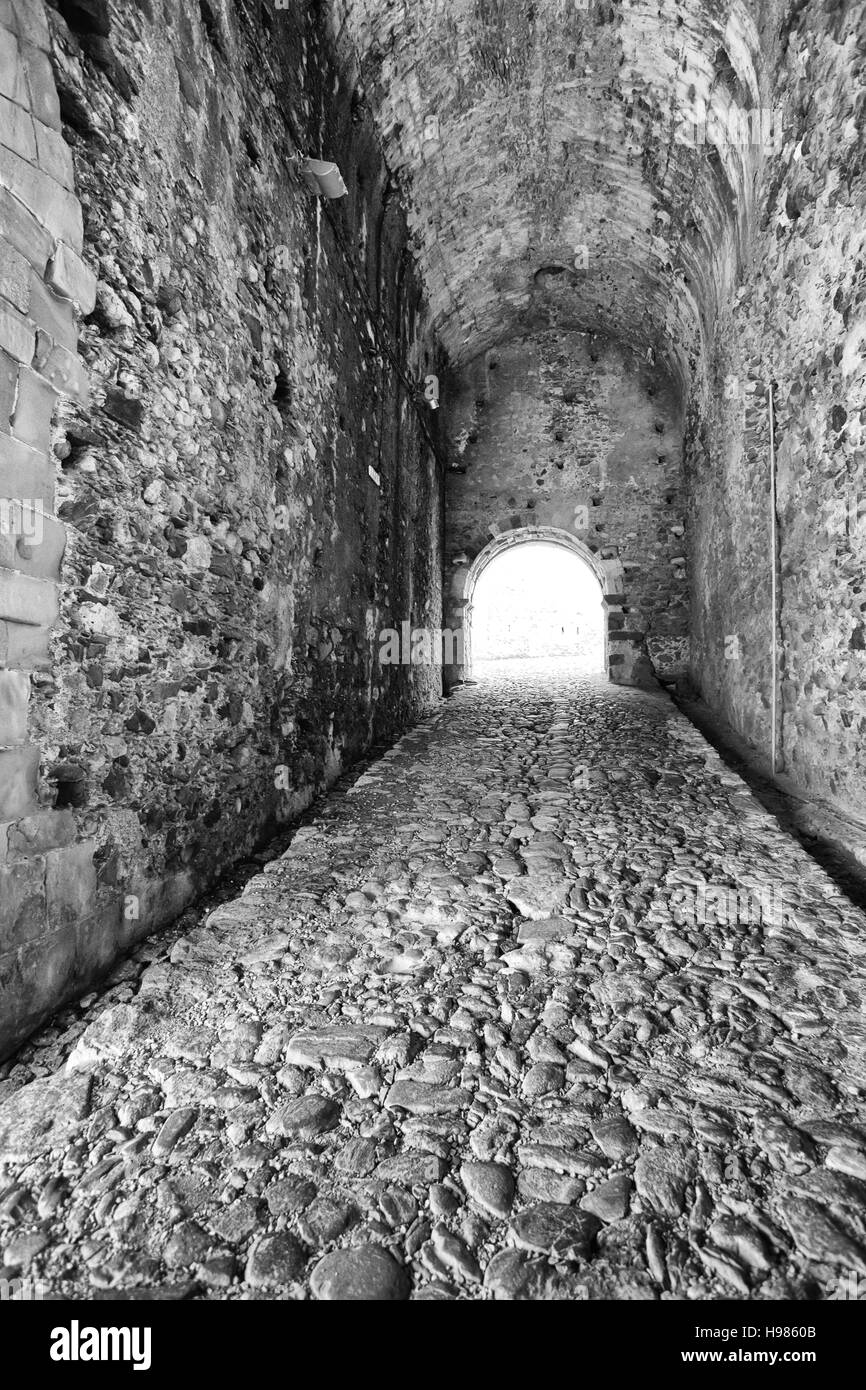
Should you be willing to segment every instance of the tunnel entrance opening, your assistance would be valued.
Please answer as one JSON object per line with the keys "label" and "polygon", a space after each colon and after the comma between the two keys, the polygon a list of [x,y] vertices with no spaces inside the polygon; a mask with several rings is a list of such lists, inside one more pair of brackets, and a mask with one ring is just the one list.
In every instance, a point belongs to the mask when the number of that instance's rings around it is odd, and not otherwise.
{"label": "tunnel entrance opening", "polygon": [[478,556],[468,576],[464,623],[467,674],[475,680],[501,673],[506,662],[512,670],[516,665],[529,675],[539,663],[565,665],[590,675],[602,675],[606,668],[606,646],[602,583],[580,542],[551,530],[533,534],[528,531],[497,539]]}

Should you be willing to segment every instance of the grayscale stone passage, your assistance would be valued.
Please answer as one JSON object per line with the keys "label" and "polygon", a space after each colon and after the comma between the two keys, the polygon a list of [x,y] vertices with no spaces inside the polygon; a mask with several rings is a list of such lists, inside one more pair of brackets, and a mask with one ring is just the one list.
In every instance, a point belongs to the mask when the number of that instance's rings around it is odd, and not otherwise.
{"label": "grayscale stone passage", "polygon": [[866,1276],[863,1182],[866,1177],[865,918],[765,811],[664,693],[614,687],[557,663],[504,665],[496,678],[462,690],[323,806],[237,898],[142,945],[71,1021],[37,1033],[0,1084],[0,1250],[4,1264],[60,1295],[126,1297],[132,1289],[177,1298],[571,1299],[795,1299],[839,1296],[843,1280]]}
{"label": "grayscale stone passage", "polygon": [[55,1296],[226,1299],[798,1300],[863,1298],[866,1287],[866,123],[862,120],[866,0],[0,0],[0,1303],[17,1280]]}

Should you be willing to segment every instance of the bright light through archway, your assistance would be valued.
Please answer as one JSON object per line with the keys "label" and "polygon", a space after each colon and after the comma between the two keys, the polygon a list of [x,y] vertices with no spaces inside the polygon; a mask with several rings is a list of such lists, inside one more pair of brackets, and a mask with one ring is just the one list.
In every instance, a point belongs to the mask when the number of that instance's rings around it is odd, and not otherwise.
{"label": "bright light through archway", "polygon": [[589,673],[601,673],[605,664],[601,586],[589,566],[575,553],[563,547],[539,541],[529,541],[502,552],[488,564],[479,577],[472,597],[471,640],[473,671],[496,662],[533,659],[569,661]]}

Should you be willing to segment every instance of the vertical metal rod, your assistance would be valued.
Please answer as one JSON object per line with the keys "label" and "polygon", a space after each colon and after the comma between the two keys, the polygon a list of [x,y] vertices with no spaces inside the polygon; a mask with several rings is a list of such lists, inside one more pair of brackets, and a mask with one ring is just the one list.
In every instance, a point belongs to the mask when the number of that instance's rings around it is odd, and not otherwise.
{"label": "vertical metal rod", "polygon": [[770,498],[771,564],[771,679],[771,765],[772,775],[776,774],[777,752],[777,527],[776,504],[776,470],[774,414],[774,400],[772,383],[768,382],[769,427],[770,449]]}

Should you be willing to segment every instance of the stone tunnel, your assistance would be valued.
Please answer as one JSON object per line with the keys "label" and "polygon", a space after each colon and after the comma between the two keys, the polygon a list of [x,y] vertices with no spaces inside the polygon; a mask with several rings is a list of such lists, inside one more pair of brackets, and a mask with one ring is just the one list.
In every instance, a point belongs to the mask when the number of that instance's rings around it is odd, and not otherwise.
{"label": "stone tunnel", "polygon": [[[66,1290],[177,1287],[179,1297],[269,1296],[300,1287],[322,1298],[804,1298],[866,1273],[866,695],[866,201],[862,0],[0,0],[0,1272]],[[475,584],[505,555],[540,542],[569,552],[598,585],[604,668],[590,678],[557,660],[479,672],[470,641]],[[86,1203],[102,1211],[90,1251],[81,1246]]]}

